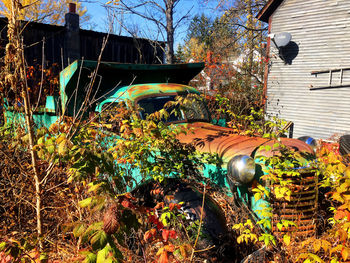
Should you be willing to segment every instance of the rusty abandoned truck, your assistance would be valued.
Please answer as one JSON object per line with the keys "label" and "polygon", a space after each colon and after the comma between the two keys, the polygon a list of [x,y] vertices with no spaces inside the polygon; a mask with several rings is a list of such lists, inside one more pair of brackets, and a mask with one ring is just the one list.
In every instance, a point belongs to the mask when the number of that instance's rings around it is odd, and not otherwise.
{"label": "rusty abandoned truck", "polygon": [[[208,178],[218,186],[226,189],[227,193],[249,209],[256,220],[263,218],[259,212],[264,206],[272,207],[273,216],[269,218],[272,223],[269,231],[278,231],[276,225],[281,218],[295,222],[298,226],[293,232],[298,235],[304,236],[315,232],[314,220],[317,207],[317,173],[308,167],[301,167],[297,169],[301,177],[293,182],[298,190],[292,193],[290,200],[276,201],[265,199],[255,200],[253,188],[256,182],[261,182],[262,171],[260,159],[256,156],[272,156],[272,151],[262,150],[261,146],[273,146],[276,141],[265,138],[239,135],[229,128],[213,125],[206,105],[199,100],[192,103],[181,115],[167,120],[168,122],[182,125],[186,124],[192,133],[178,134],[178,140],[182,143],[193,143],[195,139],[203,143],[195,145],[198,151],[216,154],[221,158],[222,165],[220,169],[225,172],[218,172],[218,167],[214,165],[207,165],[203,170],[203,176]],[[59,119],[61,113],[72,117],[83,102],[87,83],[90,83],[92,72],[98,67],[95,82],[99,86],[93,91],[97,100],[87,109],[91,112],[101,112],[106,106],[127,100],[143,109],[141,117],[159,110],[169,101],[174,101],[176,96],[183,96],[187,94],[200,94],[197,90],[187,85],[204,67],[204,63],[196,63],[172,65],[145,65],[123,64],[77,60],[60,73],[60,97],[46,96],[46,107],[33,115],[35,125],[48,127]],[[285,145],[298,151],[313,154],[313,149],[306,143],[300,140],[287,138],[282,138],[281,142]],[[20,121],[24,119],[10,107],[5,105],[5,117],[8,123]],[[143,183],[142,178],[135,178],[139,185]],[[265,182],[265,188],[270,191],[269,185]]]}

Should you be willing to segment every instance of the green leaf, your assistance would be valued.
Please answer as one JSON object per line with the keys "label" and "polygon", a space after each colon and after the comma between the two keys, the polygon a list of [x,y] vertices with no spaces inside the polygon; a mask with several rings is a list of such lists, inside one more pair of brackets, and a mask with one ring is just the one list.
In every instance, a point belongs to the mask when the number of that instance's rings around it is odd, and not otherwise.
{"label": "green leaf", "polygon": [[96,263],[105,263],[106,261],[107,256],[108,258],[109,248],[108,246],[107,246],[102,249],[103,250],[98,251],[97,256]]}
{"label": "green leaf", "polygon": [[93,192],[94,192],[100,188],[103,183],[98,183],[98,184],[95,182],[91,182],[93,183],[89,183],[88,187],[89,185],[88,193]]}
{"label": "green leaf", "polygon": [[281,223],[277,223],[277,227],[279,231],[281,231],[283,226],[283,224]]}
{"label": "green leaf", "polygon": [[55,150],[55,146],[53,145],[51,145],[47,147],[47,151],[51,154],[53,154]]}
{"label": "green leaf", "polygon": [[85,231],[85,226],[84,224],[80,224],[76,226],[73,230],[73,235],[76,237],[80,237]]}
{"label": "green leaf", "polygon": [[162,213],[162,214],[160,218],[160,220],[164,226],[168,226],[168,223],[166,218],[169,218],[170,220],[170,212],[166,212]]}
{"label": "green leaf", "polygon": [[92,197],[88,197],[90,198],[87,198],[83,200],[79,201],[79,206],[83,208],[88,206],[90,205],[92,201]]}
{"label": "green leaf", "polygon": [[280,145],[279,143],[274,143],[273,146],[273,148],[277,148],[281,146]]}
{"label": "green leaf", "polygon": [[270,241],[268,238],[264,238],[263,240],[265,244],[265,246],[268,246]]}
{"label": "green leaf", "polygon": [[6,246],[6,242],[1,242],[0,245],[0,251],[4,250]]}
{"label": "green leaf", "polygon": [[93,248],[94,249],[96,250],[101,249],[105,247],[107,243],[107,235],[104,231],[100,230],[101,231],[97,231],[93,236],[90,241]]}
{"label": "green leaf", "polygon": [[49,257],[48,256],[46,253],[41,253],[39,258],[41,263],[42,261],[43,263],[48,262]]}
{"label": "green leaf", "polygon": [[86,256],[83,262],[86,263],[96,263],[97,255],[93,253],[89,252]]}
{"label": "green leaf", "polygon": [[38,142],[38,146],[39,145],[44,143],[44,137],[40,137],[38,140],[37,144]]}
{"label": "green leaf", "polygon": [[[121,261],[123,260],[123,255],[121,251],[117,248],[113,239],[110,235],[107,235],[107,240],[109,244],[110,248],[110,252],[111,250],[113,253],[114,258]],[[123,241],[120,242],[118,239],[119,244],[123,244],[124,240],[124,236],[122,237]],[[116,235],[117,239],[119,238]]]}
{"label": "green leaf", "polygon": [[262,147],[264,148],[263,149],[266,151],[270,151],[271,150],[271,146],[267,145]]}
{"label": "green leaf", "polygon": [[264,233],[265,234],[263,234],[259,237],[259,241],[264,241],[266,247],[267,246],[270,244],[271,241],[274,245],[276,245],[276,241],[273,235]]}
{"label": "green leaf", "polygon": [[289,226],[293,226],[297,227],[296,223],[292,221],[288,220],[285,220],[283,219],[281,220],[283,225],[287,228]]}
{"label": "green leaf", "polygon": [[47,146],[54,145],[54,141],[52,138],[47,140],[45,142],[46,147]]}
{"label": "green leaf", "polygon": [[271,220],[267,219],[264,224],[264,227],[268,229],[271,229],[272,227]]}

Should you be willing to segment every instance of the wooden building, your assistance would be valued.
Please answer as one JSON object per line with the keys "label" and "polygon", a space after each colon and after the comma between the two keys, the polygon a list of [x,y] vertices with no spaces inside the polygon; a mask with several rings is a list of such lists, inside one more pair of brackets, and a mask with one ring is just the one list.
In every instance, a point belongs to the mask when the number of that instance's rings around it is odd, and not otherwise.
{"label": "wooden building", "polygon": [[[350,132],[350,0],[270,0],[256,17],[260,20],[269,23],[269,36],[267,48],[268,62],[266,67],[265,80],[266,110],[267,114],[285,119],[294,123],[293,138],[307,135],[319,139],[328,139],[335,135],[340,135]],[[272,45],[272,38],[282,32],[288,32],[293,37],[287,46],[277,48]]]}
{"label": "wooden building", "polygon": [[[93,60],[97,60],[101,51],[103,41],[107,38],[107,34],[93,31],[80,29],[79,22],[79,16],[75,11],[75,5],[70,3],[70,10],[65,16],[65,26],[59,26],[33,22],[27,23],[23,32],[24,49],[26,60],[29,65],[42,64],[42,58],[47,66],[56,63],[62,69],[77,59]],[[108,38],[107,44],[102,54],[102,60],[110,62],[153,64],[158,64],[164,62],[164,43],[145,39],[128,37],[110,34]],[[7,42],[7,18],[0,18],[0,45],[2,48],[0,52],[2,58],[4,53],[4,48]]]}

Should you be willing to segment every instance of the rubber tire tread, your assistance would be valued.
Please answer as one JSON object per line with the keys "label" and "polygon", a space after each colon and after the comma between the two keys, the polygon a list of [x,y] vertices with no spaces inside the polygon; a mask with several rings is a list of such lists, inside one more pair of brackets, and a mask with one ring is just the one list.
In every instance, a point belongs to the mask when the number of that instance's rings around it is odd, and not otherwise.
{"label": "rubber tire tread", "polygon": [[[221,237],[223,235],[227,232],[226,221],[220,208],[207,196],[206,197],[204,205],[203,222],[202,229],[204,233],[210,237],[210,239],[203,239],[198,243],[199,247],[204,248],[216,244]],[[177,185],[176,190],[172,189],[166,194],[173,194],[174,198],[173,202],[177,203],[184,202],[183,207],[190,209],[192,213],[196,214],[196,219],[200,219],[201,214],[201,210],[203,199],[203,194],[198,191],[190,186],[186,184],[181,184],[181,183]]]}

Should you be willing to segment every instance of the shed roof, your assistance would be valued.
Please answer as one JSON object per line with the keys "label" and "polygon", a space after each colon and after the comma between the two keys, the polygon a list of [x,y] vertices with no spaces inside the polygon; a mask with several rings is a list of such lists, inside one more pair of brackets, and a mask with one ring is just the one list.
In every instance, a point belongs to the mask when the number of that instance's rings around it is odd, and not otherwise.
{"label": "shed roof", "polygon": [[270,17],[283,1],[284,0],[269,0],[265,6],[261,9],[256,17],[259,20],[268,23]]}

